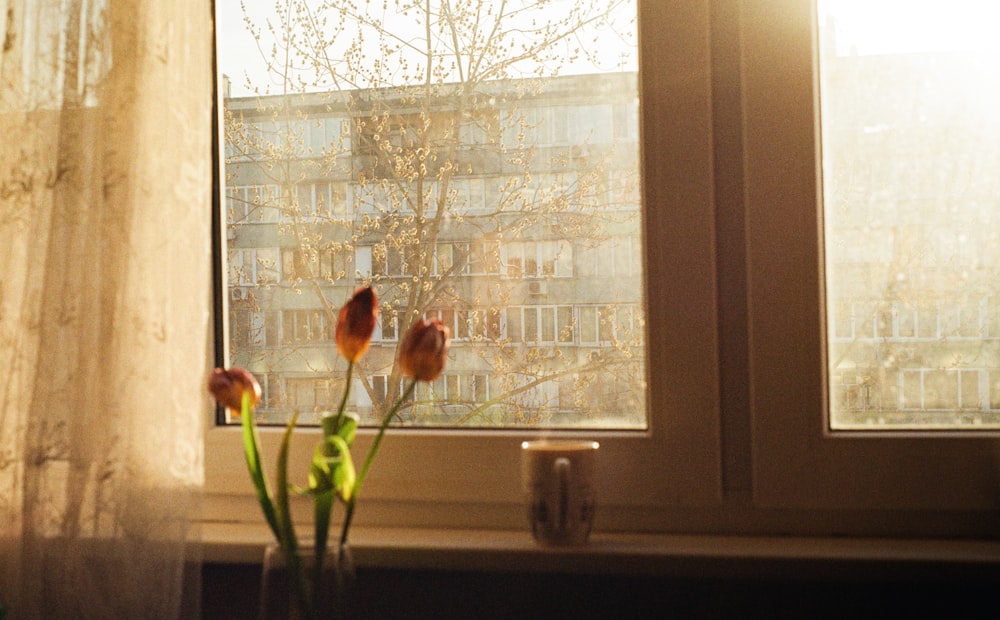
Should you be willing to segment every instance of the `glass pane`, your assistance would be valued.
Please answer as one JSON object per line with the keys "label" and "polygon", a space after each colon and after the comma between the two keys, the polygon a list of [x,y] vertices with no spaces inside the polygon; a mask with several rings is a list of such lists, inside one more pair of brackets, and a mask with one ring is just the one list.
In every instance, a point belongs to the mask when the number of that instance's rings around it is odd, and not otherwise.
{"label": "glass pane", "polygon": [[995,319],[1000,302],[1000,127],[1000,44],[994,30],[1000,19],[1000,4],[992,0],[819,0],[822,147],[831,425],[833,429],[940,429],[997,428],[1000,424],[1000,396],[996,379],[1000,366],[1000,336]]}
{"label": "glass pane", "polygon": [[269,396],[261,409],[263,423],[283,423],[296,407],[305,421],[337,401],[346,366],[331,340],[337,312],[357,286],[373,284],[379,294],[384,319],[354,381],[350,406],[366,424],[374,424],[401,391],[396,349],[413,316],[441,317],[454,332],[445,378],[402,408],[401,421],[414,425],[645,429],[645,355],[640,236],[635,0],[463,1],[344,3],[298,0],[268,5],[219,0],[218,42],[224,105],[227,261],[231,325],[230,362],[267,378]]}

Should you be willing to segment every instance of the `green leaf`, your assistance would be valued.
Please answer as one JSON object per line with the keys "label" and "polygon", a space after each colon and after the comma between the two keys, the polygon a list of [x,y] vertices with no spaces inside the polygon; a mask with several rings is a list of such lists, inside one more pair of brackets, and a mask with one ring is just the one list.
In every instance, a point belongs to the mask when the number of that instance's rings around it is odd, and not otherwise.
{"label": "green leaf", "polygon": [[289,556],[293,556],[297,548],[297,544],[290,512],[288,474],[288,457],[290,441],[297,419],[298,412],[293,412],[284,432],[280,446],[277,462],[276,483],[276,504],[275,508],[281,530],[280,540]]}
{"label": "green leaf", "polygon": [[282,540],[275,508],[262,467],[260,452],[253,415],[253,411],[250,404],[251,396],[247,391],[243,396],[241,406],[242,443],[251,480],[255,488],[258,500],[266,521],[279,542]]}
{"label": "green leaf", "polygon": [[315,547],[314,568],[315,572],[313,583],[322,583],[323,563],[328,540],[330,520],[334,498],[333,488],[318,493],[314,494],[314,539]]}
{"label": "green leaf", "polygon": [[309,491],[315,493],[333,489],[332,466],[336,459],[328,455],[324,445],[325,442],[321,442],[316,448],[310,465],[309,482]]}
{"label": "green leaf", "polygon": [[306,585],[306,581],[301,560],[297,553],[298,545],[290,512],[288,474],[288,458],[290,442],[297,420],[298,412],[293,412],[284,432],[280,446],[277,462],[276,483],[276,505],[275,510],[280,530],[279,541],[285,553],[285,558],[290,571],[294,578],[294,584],[297,597],[306,612],[306,617],[312,617],[312,608]]}
{"label": "green leaf", "polygon": [[339,429],[337,429],[336,434],[345,440],[348,446],[352,445],[355,438],[356,432],[359,426],[359,418],[357,414],[352,412],[346,412],[342,418]]}
{"label": "green leaf", "polygon": [[356,480],[356,473],[350,452],[350,448],[344,438],[339,435],[333,435],[326,440],[335,447],[338,457],[331,468],[334,488],[345,502],[349,500],[354,491]]}

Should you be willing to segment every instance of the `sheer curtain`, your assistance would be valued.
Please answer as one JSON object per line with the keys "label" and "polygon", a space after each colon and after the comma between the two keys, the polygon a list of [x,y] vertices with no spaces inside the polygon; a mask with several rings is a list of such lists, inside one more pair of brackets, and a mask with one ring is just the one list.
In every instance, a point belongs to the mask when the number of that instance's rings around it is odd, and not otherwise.
{"label": "sheer curtain", "polygon": [[196,555],[190,544],[203,477],[202,436],[210,302],[211,114],[211,3],[178,0],[8,0],[0,3],[0,285],[0,601],[15,618],[174,618],[197,614],[197,588],[185,588],[185,563]]}

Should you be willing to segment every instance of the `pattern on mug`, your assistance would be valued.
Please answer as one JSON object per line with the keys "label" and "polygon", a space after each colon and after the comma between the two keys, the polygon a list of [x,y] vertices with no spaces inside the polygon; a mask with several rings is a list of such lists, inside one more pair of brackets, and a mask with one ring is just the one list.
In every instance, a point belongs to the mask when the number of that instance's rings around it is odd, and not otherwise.
{"label": "pattern on mug", "polygon": [[548,512],[546,503],[544,499],[540,499],[533,502],[530,509],[530,520],[534,534],[539,534],[539,530],[544,526],[548,518]]}

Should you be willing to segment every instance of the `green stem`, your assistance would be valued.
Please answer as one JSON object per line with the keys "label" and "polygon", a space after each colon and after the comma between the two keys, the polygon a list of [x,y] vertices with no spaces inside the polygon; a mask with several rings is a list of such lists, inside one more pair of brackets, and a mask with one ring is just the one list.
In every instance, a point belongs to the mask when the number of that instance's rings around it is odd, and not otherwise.
{"label": "green stem", "polygon": [[[321,579],[327,543],[327,537],[333,501],[333,493],[316,494],[314,500],[315,504],[314,515],[315,572],[316,584]],[[325,456],[334,456],[327,440],[340,431],[350,394],[353,371],[355,365],[354,361],[348,361],[346,376],[346,381],[341,400],[335,416],[324,417],[322,421],[322,427],[324,438],[322,450]]]}
{"label": "green stem", "polygon": [[241,405],[241,422],[243,438],[243,445],[250,476],[256,490],[258,499],[267,522],[284,554],[288,568],[294,577],[296,594],[308,618],[313,618],[313,608],[308,596],[300,560],[296,552],[297,545],[289,507],[287,476],[288,452],[291,434],[296,422],[297,412],[293,414],[283,436],[277,463],[277,488],[274,496],[271,494],[263,468],[252,407],[249,393],[244,393]]}
{"label": "green stem", "polygon": [[316,493],[314,497],[314,571],[313,584],[320,584],[322,579],[328,537],[329,523],[333,502],[334,492],[331,490]]}
{"label": "green stem", "polygon": [[298,553],[298,545],[290,508],[288,476],[288,459],[291,437],[297,421],[297,410],[292,415],[286,427],[279,450],[277,465],[277,478],[275,502],[276,514],[281,533],[279,541],[285,553],[288,566],[290,571],[293,575],[296,594],[305,615],[309,618],[314,618],[314,607],[307,587],[301,559]]}
{"label": "green stem", "polygon": [[338,410],[335,423],[332,429],[332,431],[324,426],[324,430],[326,434],[332,434],[338,432],[342,423],[348,401],[351,388],[353,370],[355,363],[351,360],[348,365],[346,376],[346,381],[341,401]]}
{"label": "green stem", "polygon": [[271,493],[264,475],[254,418],[253,408],[250,403],[250,393],[243,393],[241,405],[241,420],[243,447],[250,476],[255,488],[258,500],[266,521],[274,534],[277,540],[281,540],[281,531]]}
{"label": "green stem", "polygon": [[346,543],[358,496],[365,478],[369,470],[389,424],[398,412],[403,403],[413,394],[417,379],[413,379],[407,386],[402,395],[398,398],[384,417],[377,433],[355,482],[352,493],[345,506],[345,515],[339,544],[341,550]]}

